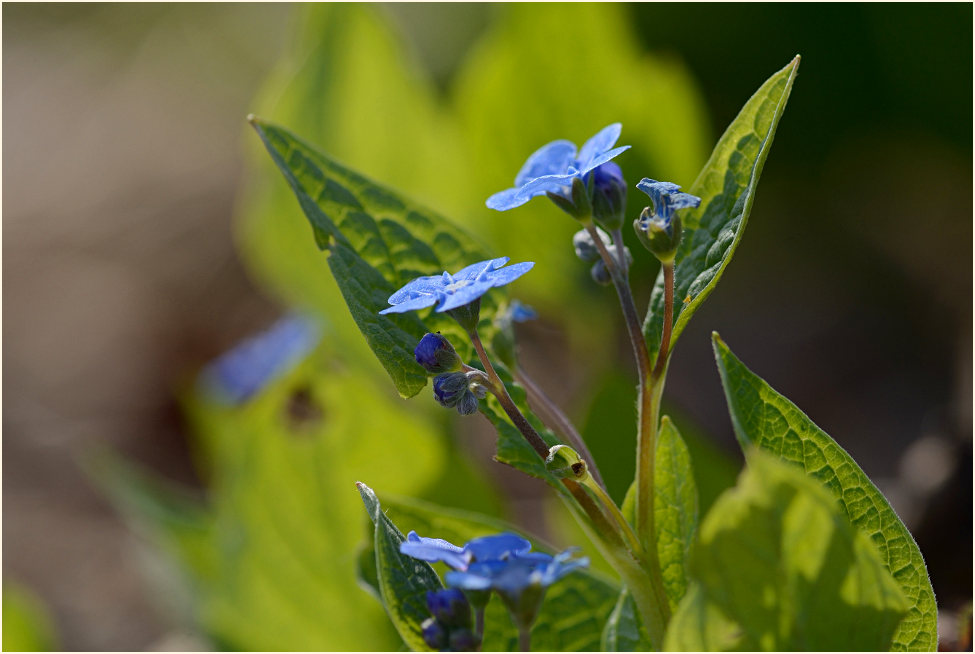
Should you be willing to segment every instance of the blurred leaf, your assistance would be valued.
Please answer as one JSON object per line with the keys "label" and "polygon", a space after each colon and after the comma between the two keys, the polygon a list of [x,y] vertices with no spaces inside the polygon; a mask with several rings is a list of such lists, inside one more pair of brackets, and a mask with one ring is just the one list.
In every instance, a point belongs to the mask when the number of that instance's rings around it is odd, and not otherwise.
{"label": "blurred leaf", "polygon": [[[885,567],[869,539],[849,523],[832,496],[802,472],[759,450],[752,450],[738,486],[722,495],[702,522],[692,561],[692,574],[699,583],[704,599],[740,626],[742,637],[735,647],[767,651],[878,651],[887,649],[897,626],[910,605]],[[708,610],[702,611],[698,594],[689,594],[679,608],[667,636],[667,649],[681,649],[689,644],[721,642],[728,634],[727,619],[708,619]],[[707,637],[683,633],[683,629],[698,632],[702,616]]]}
{"label": "blurred leaf", "polygon": [[[374,378],[359,368],[340,364],[334,358],[333,345],[326,340],[310,358],[272,383],[247,403],[236,407],[214,403],[203,395],[187,399],[188,413],[199,440],[201,463],[207,468],[207,502],[204,506],[178,508],[171,493],[159,488],[143,491],[120,482],[117,474],[104,474],[119,491],[112,495],[117,504],[153,526],[147,535],[180,562],[194,586],[196,623],[213,641],[233,650],[395,650],[402,644],[379,603],[356,587],[356,564],[362,514],[360,499],[351,492],[353,479],[379,477],[392,492],[423,495],[455,460],[422,415],[393,394],[376,388]],[[177,517],[203,515],[195,564],[186,548],[165,547],[180,538]],[[297,415],[292,409],[297,394],[316,410]],[[471,479],[469,494],[481,493],[482,482]],[[447,498],[463,504],[463,495]]]}
{"label": "blurred leaf", "polygon": [[[445,270],[456,271],[479,260],[490,258],[480,246],[447,220],[348,170],[312,148],[284,129],[253,118],[253,123],[269,152],[290,185],[313,228],[316,241],[328,254],[329,265],[356,323],[403,396],[412,397],[426,385],[428,375],[415,361],[413,353],[417,343],[425,333],[439,331],[455,335],[454,343],[467,342],[464,332],[447,316],[430,311],[424,322],[414,312],[381,316],[378,312],[388,307],[387,298],[407,282],[421,275],[436,275]],[[481,301],[482,337],[489,343],[495,329],[491,321],[502,291],[495,289]]]}
{"label": "blurred leaf", "polygon": [[[686,209],[681,212],[684,232],[676,257],[672,348],[689,320],[714,288],[731,259],[744,231],[754,199],[757,185],[776,131],[794,82],[799,62],[798,55],[791,63],[767,80],[748,101],[717,143],[711,157],[688,192],[702,199],[699,209]],[[661,344],[664,309],[663,273],[661,270],[654,287],[644,326],[652,361],[656,356]]]}
{"label": "blurred leaf", "polygon": [[5,580],[2,591],[2,651],[51,651],[57,649],[55,632],[52,619],[42,602],[27,588]]}
{"label": "blurred leaf", "polygon": [[665,639],[665,651],[708,652],[735,651],[747,651],[749,648],[744,641],[744,636],[740,627],[733,621],[726,617],[716,605],[708,601],[699,583],[695,582],[690,585],[677,611],[672,616]]}
{"label": "blurred leaf", "polygon": [[[548,588],[544,602],[532,630],[532,648],[536,651],[591,651],[599,649],[602,625],[608,616],[619,592],[618,586],[603,575],[592,570],[578,570]],[[521,534],[532,542],[536,551],[555,553],[553,548],[540,542],[537,538],[497,519],[405,498],[384,497],[382,503],[388,517],[407,530],[414,530],[422,536],[442,538],[459,546],[476,537],[508,531]],[[517,632],[500,600],[494,597],[486,611],[484,651],[511,651],[517,648]]]}
{"label": "blurred leaf", "polygon": [[800,467],[830,493],[849,520],[871,539],[883,563],[910,602],[910,611],[895,633],[893,645],[896,649],[912,651],[933,650],[937,648],[937,607],[923,558],[912,536],[881,493],[846,452],[793,404],[744,366],[731,352],[718,335],[713,334],[714,349],[736,435],[743,449],[756,446]]}
{"label": "blurred leaf", "polygon": [[604,629],[601,642],[603,651],[653,651],[653,647],[651,642],[644,632],[635,603],[625,587],[621,593]]}
{"label": "blurred leaf", "polygon": [[399,634],[413,651],[434,651],[424,642],[422,624],[431,615],[425,603],[427,592],[440,590],[444,587],[435,571],[428,563],[400,553],[400,545],[407,539],[383,512],[374,492],[362,482],[356,483],[369,516],[374,525],[374,538],[373,545],[376,556],[376,574],[383,604]]}
{"label": "blurred leaf", "polygon": [[654,509],[657,538],[657,547],[664,587],[673,610],[684,595],[687,587],[687,562],[698,521],[698,500],[689,453],[677,429],[668,417],[664,416],[661,421],[656,448]]}

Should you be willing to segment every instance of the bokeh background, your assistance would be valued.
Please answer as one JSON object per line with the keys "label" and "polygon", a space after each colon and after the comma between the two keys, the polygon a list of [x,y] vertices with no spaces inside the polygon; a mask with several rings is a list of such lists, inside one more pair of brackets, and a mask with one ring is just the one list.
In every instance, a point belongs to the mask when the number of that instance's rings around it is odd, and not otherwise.
{"label": "bokeh background", "polygon": [[[758,191],[746,236],[723,280],[681,339],[668,378],[667,408],[694,442],[695,459],[714,474],[704,503],[732,480],[740,461],[707,337],[717,329],[738,356],[827,430],[880,486],[915,536],[926,559],[940,606],[944,647],[955,643],[958,613],[972,599],[972,6],[964,4],[651,4],[635,5],[125,5],[3,5],[3,534],[4,642],[77,650],[132,649],[395,647],[377,603],[360,589],[318,578],[301,610],[288,608],[288,598],[243,601],[242,580],[207,558],[226,543],[195,539],[209,519],[263,529],[243,508],[270,501],[254,476],[232,467],[235,440],[254,424],[271,425],[294,389],[274,389],[244,413],[209,406],[195,396],[192,378],[206,362],[295,305],[327,313],[326,345],[296,374],[340,380],[366,413],[375,401],[420,444],[405,448],[438,484],[398,477],[364,450],[346,454],[378,486],[530,523],[556,542],[574,535],[557,517],[539,523],[539,487],[490,463],[491,433],[481,424],[451,422],[419,400],[396,399],[335,302],[336,292],[295,202],[243,120],[250,111],[283,124],[348,164],[449,214],[504,255],[541,262],[517,292],[542,314],[520,332],[524,363],[582,427],[618,498],[632,469],[632,373],[611,292],[591,285],[568,247],[573,227],[554,207],[532,205],[520,215],[492,216],[481,205],[488,193],[506,187],[526,154],[560,136],[580,142],[610,121],[624,122],[623,142],[636,146],[619,160],[633,182],[645,175],[689,185],[717,137],[760,83],[800,52],[804,60]],[[106,448],[186,492],[170,514],[135,492]],[[313,514],[295,528],[312,539],[347,531],[353,545],[362,531],[350,479],[343,475],[334,492],[353,495],[341,520]],[[328,592],[348,602],[374,640],[344,641],[327,597]],[[352,439],[361,426],[323,402],[329,437]],[[645,303],[655,271],[645,260],[634,272],[639,305]],[[284,458],[261,480],[304,479]],[[188,573],[170,567],[189,541],[199,557]],[[290,553],[251,560],[248,570],[273,570]],[[336,540],[335,570],[351,567]],[[249,575],[254,598],[270,593]],[[308,632],[309,640],[281,640],[292,631]],[[299,505],[297,492],[272,501]],[[199,500],[214,513],[191,514]],[[325,383],[314,397],[336,392]]]}

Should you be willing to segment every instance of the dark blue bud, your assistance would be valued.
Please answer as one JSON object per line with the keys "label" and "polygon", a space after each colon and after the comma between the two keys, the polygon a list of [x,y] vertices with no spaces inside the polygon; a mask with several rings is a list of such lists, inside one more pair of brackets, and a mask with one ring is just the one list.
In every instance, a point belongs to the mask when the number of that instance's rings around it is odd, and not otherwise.
{"label": "dark blue bud", "polygon": [[435,651],[442,651],[448,646],[448,636],[447,632],[444,628],[435,618],[432,617],[425,620],[421,625],[422,636],[425,643]]}
{"label": "dark blue bud", "polygon": [[[611,276],[604,262],[601,258],[592,267],[590,271],[592,279],[597,283],[603,285],[609,285],[612,281]],[[610,245],[607,249],[614,262],[619,265],[617,245]],[[624,246],[624,256],[627,270],[632,263],[633,259],[629,249]]]}
{"label": "dark blue bud", "polygon": [[455,629],[450,632],[449,639],[449,646],[451,651],[460,652],[471,652],[476,651],[479,644],[478,640],[470,629]]}
{"label": "dark blue bud", "polygon": [[478,399],[474,394],[467,390],[462,396],[455,406],[460,415],[472,415],[478,410]]}
{"label": "dark blue bud", "polygon": [[594,187],[592,204],[593,208],[593,217],[602,225],[611,230],[621,229],[624,217],[627,193],[626,185],[620,167],[614,162],[610,161],[599,166],[593,173]]}
{"label": "dark blue bud", "polygon": [[436,333],[427,333],[420,341],[414,351],[416,362],[429,372],[436,374],[461,370],[461,360],[448,340],[438,332]]}
{"label": "dark blue bud", "polygon": [[426,597],[427,601],[427,606],[431,613],[442,625],[451,629],[455,627],[470,627],[472,623],[471,607],[464,593],[457,589],[450,588],[442,590],[428,592]]}
{"label": "dark blue bud", "polygon": [[468,393],[468,381],[466,373],[462,372],[453,372],[440,375],[434,378],[433,388],[435,399],[443,406],[449,408],[454,408],[461,399],[463,395]]}

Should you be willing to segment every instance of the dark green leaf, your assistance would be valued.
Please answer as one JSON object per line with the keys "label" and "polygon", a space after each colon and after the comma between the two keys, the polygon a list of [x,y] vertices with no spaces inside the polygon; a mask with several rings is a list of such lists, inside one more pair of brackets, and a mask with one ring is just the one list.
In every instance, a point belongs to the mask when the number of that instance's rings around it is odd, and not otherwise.
{"label": "dark green leaf", "polygon": [[[470,263],[489,258],[484,249],[446,219],[347,169],[305,143],[283,128],[255,119],[251,120],[275,162],[289,183],[311,225],[319,247],[328,251],[329,266],[358,327],[403,396],[412,397],[427,384],[426,372],[414,361],[413,350],[423,334],[429,331],[441,331],[450,336],[461,352],[469,349],[461,329],[444,314],[431,313],[422,320],[417,313],[379,315],[379,311],[388,307],[387,298],[396,290],[415,277],[456,271]],[[503,290],[495,289],[482,299],[481,337],[489,343],[494,331],[491,320]]]}
{"label": "dark green leaf", "polygon": [[793,404],[744,366],[715,333],[713,339],[715,354],[736,435],[743,448],[754,445],[799,466],[831,493],[851,522],[871,538],[884,564],[910,602],[910,612],[899,626],[892,643],[895,649],[914,651],[935,649],[937,645],[937,607],[922,555],[911,535],[882,494],[847,453]]}
{"label": "dark green leaf", "polygon": [[[532,648],[538,651],[590,651],[599,649],[602,625],[610,613],[620,588],[603,575],[591,570],[580,570],[572,573],[549,588],[542,607],[532,629]],[[538,551],[554,552],[552,547],[502,521],[489,517],[409,499],[384,496],[382,503],[387,512],[387,516],[405,529],[414,530],[422,536],[443,538],[459,546],[476,537],[508,531],[520,534],[532,541]],[[483,651],[502,651],[517,649],[517,632],[501,602],[494,598],[487,610]]]}
{"label": "dark green leaf", "polygon": [[720,497],[702,523],[690,566],[706,602],[722,613],[715,622],[712,608],[702,607],[696,594],[685,596],[669,631],[668,644],[697,644],[690,635],[678,633],[682,628],[698,629],[703,619],[708,642],[720,642],[728,637],[727,619],[735,622],[741,631],[741,639],[736,645],[749,650],[776,651],[885,651],[910,604],[886,569],[870,540],[850,523],[834,499],[819,484],[795,468],[762,451],[753,449],[748,452],[748,464],[737,486]]}
{"label": "dark green leaf", "polygon": [[377,576],[383,603],[393,623],[403,640],[415,651],[432,651],[423,639],[421,623],[431,616],[425,601],[427,592],[441,590],[443,586],[437,574],[428,563],[400,553],[399,546],[407,539],[383,512],[373,491],[363,483],[357,482],[357,486],[371,520],[375,525],[374,542]]}
{"label": "dark green leaf", "polygon": [[[676,256],[672,348],[690,319],[714,288],[736,249],[743,233],[754,201],[757,184],[796,76],[799,60],[798,55],[791,63],[767,80],[748,101],[717,143],[712,154],[689,191],[702,199],[700,208],[682,211],[684,234]],[[652,361],[656,356],[661,344],[664,309],[663,271],[660,271],[654,287],[644,327]]]}

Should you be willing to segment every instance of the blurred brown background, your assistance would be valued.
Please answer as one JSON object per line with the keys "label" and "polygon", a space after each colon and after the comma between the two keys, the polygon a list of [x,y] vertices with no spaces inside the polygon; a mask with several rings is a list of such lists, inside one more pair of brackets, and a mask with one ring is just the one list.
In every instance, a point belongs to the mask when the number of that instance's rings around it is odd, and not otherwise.
{"label": "blurred brown background", "polygon": [[[250,284],[235,256],[230,225],[241,167],[240,141],[250,101],[284,44],[293,8],[286,5],[9,5],[3,5],[3,374],[3,575],[36,591],[55,616],[61,648],[87,650],[204,647],[188,635],[175,632],[154,606],[130,534],[86,480],[77,460],[93,445],[111,444],[176,480],[195,483],[171,389],[193,368],[271,318],[278,310]],[[742,101],[742,89],[753,89],[779,63],[801,51],[804,65],[762,183],[749,233],[721,286],[686,334],[672,370],[667,393],[730,453],[735,448],[706,335],[716,326],[738,355],[833,434],[860,434],[844,444],[889,497],[924,552],[949,630],[952,612],[971,599],[972,234],[971,7],[967,5],[697,5],[642,5],[632,8],[646,47],[683,57],[704,90],[716,134],[732,119]],[[448,35],[476,37],[494,8],[387,7],[436,79],[444,84],[469,42]]]}

